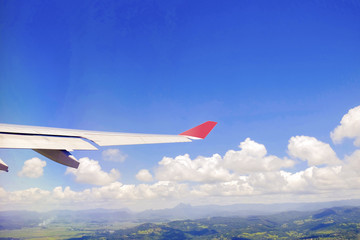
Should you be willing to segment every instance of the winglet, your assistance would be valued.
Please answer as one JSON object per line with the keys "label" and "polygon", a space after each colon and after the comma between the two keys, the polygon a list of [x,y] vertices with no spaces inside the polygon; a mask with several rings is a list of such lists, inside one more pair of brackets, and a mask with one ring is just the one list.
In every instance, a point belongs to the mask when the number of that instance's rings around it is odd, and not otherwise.
{"label": "winglet", "polygon": [[208,121],[195,127],[184,132],[179,134],[180,135],[196,138],[204,139],[210,132],[215,126],[217,123],[218,122]]}

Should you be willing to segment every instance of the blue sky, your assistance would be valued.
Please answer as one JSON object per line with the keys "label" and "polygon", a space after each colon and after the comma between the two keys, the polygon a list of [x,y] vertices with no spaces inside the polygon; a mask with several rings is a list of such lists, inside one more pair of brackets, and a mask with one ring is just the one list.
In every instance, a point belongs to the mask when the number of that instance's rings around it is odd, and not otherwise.
{"label": "blue sky", "polygon": [[[207,120],[218,121],[218,125],[206,140],[192,143],[104,148],[99,151],[73,152],[78,159],[85,157],[99,162],[103,171],[109,173],[112,168],[117,169],[121,176],[116,182],[138,186],[142,182],[135,177],[139,170],[147,169],[154,178],[149,184],[170,180],[159,176],[159,163],[164,156],[174,158],[188,153],[193,161],[198,156],[209,157],[216,153],[223,157],[229,149],[240,150],[237,146],[247,138],[264,145],[269,155],[292,158],[297,163],[286,171],[296,173],[310,167],[309,160],[298,160],[299,156],[289,156],[289,139],[294,136],[309,136],[330,145],[341,161],[357,149],[350,139],[335,145],[329,135],[348,111],[360,105],[360,5],[354,1],[105,1],[2,1],[0,7],[0,122],[5,123],[107,131],[177,134]],[[14,192],[34,188],[52,192],[54,188],[69,186],[75,193],[91,189],[93,184],[76,181],[75,175],[65,174],[66,168],[50,161],[30,150],[0,150],[0,158],[9,165],[10,173],[0,173],[0,185],[7,197]],[[42,176],[35,178],[17,175],[27,160],[35,157],[47,162]],[[101,153],[108,149],[118,149],[127,157],[124,162],[105,161]],[[197,185],[199,181],[186,177],[180,184]],[[198,199],[183,199],[174,197],[173,203],[188,201],[194,203]],[[125,200],[117,197],[117,202],[120,207]],[[244,199],[235,198],[228,202],[240,202]]]}

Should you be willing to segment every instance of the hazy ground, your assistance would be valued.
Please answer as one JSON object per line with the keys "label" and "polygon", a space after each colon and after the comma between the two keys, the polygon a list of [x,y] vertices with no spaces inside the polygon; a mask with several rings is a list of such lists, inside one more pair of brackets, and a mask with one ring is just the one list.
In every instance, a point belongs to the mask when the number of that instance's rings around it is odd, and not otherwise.
{"label": "hazy ground", "polygon": [[[261,205],[203,206],[195,207],[183,204],[171,209],[151,210],[135,213],[126,209],[116,210],[97,209],[82,211],[70,211],[66,210],[41,213],[26,211],[14,211],[0,212],[0,239],[233,239],[308,239],[312,238],[321,239],[358,239],[360,235],[360,207],[352,206],[344,203],[357,203],[356,199],[351,201],[319,203],[295,204]],[[342,207],[331,206],[341,203],[346,204]]]}

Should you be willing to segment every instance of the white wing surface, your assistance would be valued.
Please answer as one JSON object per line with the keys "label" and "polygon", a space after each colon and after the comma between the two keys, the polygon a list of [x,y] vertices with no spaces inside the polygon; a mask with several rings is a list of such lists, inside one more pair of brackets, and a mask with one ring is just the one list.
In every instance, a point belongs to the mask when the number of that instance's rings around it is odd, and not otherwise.
{"label": "white wing surface", "polygon": [[[0,124],[0,148],[32,149],[41,154],[59,163],[72,167],[77,168],[80,163],[68,152],[75,150],[97,150],[97,146],[133,145],[140,144],[168,143],[183,142],[190,142],[194,139],[204,139],[217,123],[209,121],[178,135],[141,134],[135,133],[106,132],[68,129],[30,126],[6,124]],[[0,162],[0,170],[7,168],[7,165]]]}
{"label": "white wing surface", "polygon": [[97,148],[88,142],[81,138],[75,137],[63,137],[43,135],[29,135],[1,133],[0,136],[0,148],[7,148],[30,149],[54,149],[71,151],[76,150],[97,150]]}

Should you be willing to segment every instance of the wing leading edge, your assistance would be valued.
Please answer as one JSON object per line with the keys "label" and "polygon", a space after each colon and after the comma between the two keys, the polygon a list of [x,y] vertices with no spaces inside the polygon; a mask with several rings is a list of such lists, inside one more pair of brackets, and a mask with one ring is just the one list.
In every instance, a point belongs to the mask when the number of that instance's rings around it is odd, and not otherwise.
{"label": "wing leading edge", "polygon": [[[194,139],[204,139],[216,125],[216,122],[209,121],[197,126],[178,135],[140,134],[134,133],[105,132],[69,129],[29,126],[5,124],[0,124],[0,148],[32,149],[50,159],[67,166],[77,168],[80,163],[68,152],[75,150],[97,150],[96,145],[101,146],[131,145],[142,144],[168,143],[185,142],[190,142]],[[7,171],[8,167],[5,163],[0,162],[0,170]]]}

